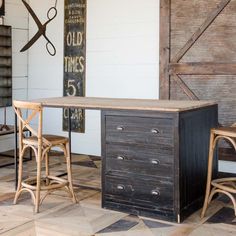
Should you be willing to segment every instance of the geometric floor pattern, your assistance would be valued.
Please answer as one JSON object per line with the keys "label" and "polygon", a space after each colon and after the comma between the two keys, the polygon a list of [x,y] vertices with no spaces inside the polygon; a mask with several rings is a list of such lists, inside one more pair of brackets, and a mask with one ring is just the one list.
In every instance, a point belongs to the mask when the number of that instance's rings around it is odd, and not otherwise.
{"label": "geometric floor pattern", "polygon": [[[182,223],[178,224],[162,221],[154,219],[136,216],[101,208],[101,162],[100,157],[81,155],[73,155],[72,160],[73,177],[75,188],[75,192],[80,202],[74,205],[62,190],[48,196],[40,207],[40,213],[36,214],[33,211],[33,207],[29,193],[23,193],[20,197],[17,205],[12,204],[14,196],[14,172],[14,166],[12,165],[0,168],[0,236],[188,236],[231,236],[236,235],[236,218],[230,202],[226,197],[221,196],[212,202],[207,212],[207,216],[203,219],[199,218],[200,210],[196,212]],[[61,155],[53,153],[50,156],[50,167],[52,174],[61,175],[65,172],[65,163]],[[34,159],[24,163],[24,177],[33,176],[35,172],[35,164]],[[0,165],[9,163],[13,160],[9,157],[0,156]]]}

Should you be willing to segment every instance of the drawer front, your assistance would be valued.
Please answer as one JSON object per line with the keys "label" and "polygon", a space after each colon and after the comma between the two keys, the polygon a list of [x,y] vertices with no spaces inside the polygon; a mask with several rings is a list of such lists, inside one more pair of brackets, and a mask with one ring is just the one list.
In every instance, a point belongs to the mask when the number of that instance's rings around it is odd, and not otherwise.
{"label": "drawer front", "polygon": [[174,209],[173,204],[173,183],[169,178],[156,179],[152,178],[148,179],[136,178],[132,178],[129,176],[114,176],[106,175],[105,180],[105,190],[104,194],[111,199],[112,197],[115,202],[116,198],[118,202],[121,201],[126,202],[132,204],[137,204],[137,206],[141,206],[154,209],[165,209],[172,210]]}
{"label": "drawer front", "polygon": [[146,175],[154,176],[167,177],[173,178],[173,162],[174,164],[173,155],[173,148],[168,147],[153,148],[147,147],[131,146],[107,144],[106,147],[106,173],[116,173],[121,172]]}
{"label": "drawer front", "polygon": [[148,144],[152,145],[159,144],[173,146],[174,129],[173,126],[173,119],[167,118],[168,119],[162,118],[150,118],[140,117],[118,116],[106,116],[106,142],[116,142],[134,144],[143,144],[147,145]]}

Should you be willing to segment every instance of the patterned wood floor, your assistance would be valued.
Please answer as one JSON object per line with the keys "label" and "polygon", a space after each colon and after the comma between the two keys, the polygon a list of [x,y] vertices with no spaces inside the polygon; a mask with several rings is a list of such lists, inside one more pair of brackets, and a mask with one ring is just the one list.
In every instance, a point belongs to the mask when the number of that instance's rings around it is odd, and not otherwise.
{"label": "patterned wood floor", "polygon": [[[199,217],[199,211],[194,214],[181,224],[176,224],[147,218],[139,217],[118,212],[102,209],[100,204],[101,200],[100,187],[100,158],[91,156],[79,155],[73,155],[73,173],[74,181],[76,185],[75,190],[80,202],[74,205],[63,191],[59,191],[47,197],[41,206],[39,214],[34,214],[30,197],[28,193],[22,195],[17,205],[12,205],[14,194],[14,166],[5,167],[0,169],[0,236],[63,236],[67,235],[80,236],[155,236],[180,236],[184,235],[199,236],[208,236],[217,235],[221,236],[236,235],[236,219],[230,203],[226,198],[221,197],[214,201],[207,213],[207,217],[202,220]],[[64,173],[65,164],[61,156],[52,156],[50,166],[55,175]],[[33,175],[35,171],[34,161],[30,161],[24,163],[24,176]],[[9,163],[13,160],[8,157],[0,157],[0,165]]]}

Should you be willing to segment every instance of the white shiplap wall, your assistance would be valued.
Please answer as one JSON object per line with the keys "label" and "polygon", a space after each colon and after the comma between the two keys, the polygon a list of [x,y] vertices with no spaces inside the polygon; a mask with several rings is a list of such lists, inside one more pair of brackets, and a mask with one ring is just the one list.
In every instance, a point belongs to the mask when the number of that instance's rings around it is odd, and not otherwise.
{"label": "white shiplap wall", "polygon": [[[13,80],[13,98],[18,99],[27,99],[28,67],[28,57],[27,52],[23,53],[19,52],[21,48],[28,40],[28,15],[21,1],[11,0],[5,0],[5,11],[4,24],[12,26],[12,58]],[[14,147],[14,142],[13,135],[6,136],[0,136],[0,150],[5,151],[10,149]],[[14,124],[14,114],[12,108],[7,108],[7,124]],[[4,109],[0,108],[0,122],[3,123],[3,110]]]}
{"label": "white shiplap wall", "polygon": [[[158,86],[159,38],[159,1],[157,0],[87,0],[88,5],[87,9],[87,59],[86,96],[111,97],[142,98],[158,98]],[[63,80],[63,23],[64,1],[58,1],[58,15],[56,19],[48,25],[47,35],[57,48],[57,54],[54,58],[48,55],[45,48],[45,41],[42,37],[29,51],[29,99],[43,97],[58,96],[62,96]],[[86,111],[86,134],[72,134],[72,151],[87,154],[100,155],[100,111]],[[52,109],[45,111],[44,122],[45,132],[61,134],[67,134],[62,132],[61,110]],[[44,1],[30,0],[30,4],[42,21],[46,20],[46,14],[48,9],[54,4],[53,0]],[[36,32],[37,28],[31,18],[29,20],[29,33],[30,37]]]}

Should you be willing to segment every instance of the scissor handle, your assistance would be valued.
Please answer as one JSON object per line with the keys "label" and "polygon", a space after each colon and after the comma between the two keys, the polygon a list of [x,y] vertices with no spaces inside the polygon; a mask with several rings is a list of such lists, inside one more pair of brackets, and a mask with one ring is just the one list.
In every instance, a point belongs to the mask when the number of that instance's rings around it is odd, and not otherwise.
{"label": "scissor handle", "polygon": [[46,36],[47,41],[46,46],[47,51],[51,56],[55,56],[56,52],[56,48],[55,47],[47,37]]}
{"label": "scissor handle", "polygon": [[47,17],[49,20],[50,21],[54,19],[57,15],[57,9],[55,7],[51,7],[51,9],[50,7],[47,13]]}

